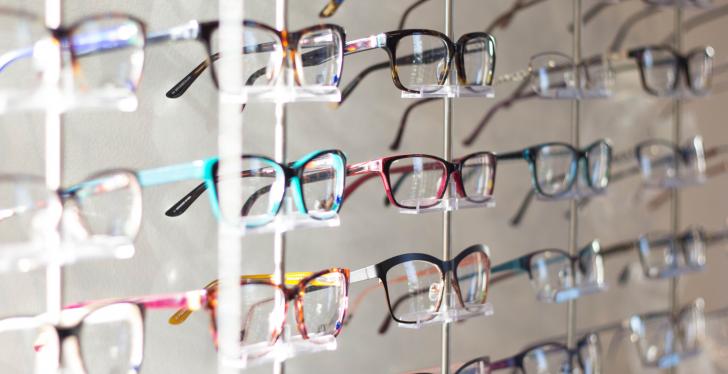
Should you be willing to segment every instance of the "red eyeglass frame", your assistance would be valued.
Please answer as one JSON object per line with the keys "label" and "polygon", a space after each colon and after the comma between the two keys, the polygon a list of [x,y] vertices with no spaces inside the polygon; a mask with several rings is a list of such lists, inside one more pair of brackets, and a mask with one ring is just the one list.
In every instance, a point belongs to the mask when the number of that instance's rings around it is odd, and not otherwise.
{"label": "red eyeglass frame", "polygon": [[[352,164],[347,167],[347,176],[361,177],[346,185],[343,195],[345,199],[366,181],[379,176],[383,183],[388,200],[393,205],[405,209],[427,208],[437,205],[444,196],[451,177],[455,183],[457,195],[462,198],[476,202],[482,202],[490,200],[493,196],[494,184],[496,173],[497,159],[494,153],[485,151],[470,154],[450,162],[436,156],[424,154],[412,154],[398,155]],[[424,204],[416,206],[401,205],[394,197],[393,189],[396,193],[397,184],[392,185],[390,177],[392,173],[403,174],[408,172],[407,167],[391,168],[392,164],[397,160],[418,157],[429,159],[442,166],[443,174],[437,192],[437,202],[430,204]],[[486,199],[477,200],[467,196],[462,179],[462,169],[465,162],[473,158],[482,156],[487,159],[486,167],[491,166],[492,183],[488,183]]]}

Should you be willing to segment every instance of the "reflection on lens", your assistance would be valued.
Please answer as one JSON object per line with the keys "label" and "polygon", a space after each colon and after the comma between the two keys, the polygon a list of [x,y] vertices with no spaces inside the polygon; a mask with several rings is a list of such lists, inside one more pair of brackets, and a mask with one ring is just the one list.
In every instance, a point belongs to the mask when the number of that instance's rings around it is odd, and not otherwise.
{"label": "reflection on lens", "polygon": [[338,210],[341,203],[344,185],[344,161],[339,155],[331,153],[321,155],[306,163],[303,168],[301,184],[305,206],[311,216],[318,219],[325,219],[333,217]]}
{"label": "reflection on lens", "polygon": [[483,252],[474,252],[462,259],[457,265],[456,272],[459,289],[461,294],[462,300],[466,307],[473,305],[480,305],[486,303],[487,293],[487,289],[489,278],[489,260],[487,254]]}
{"label": "reflection on lens", "polygon": [[141,77],[144,57],[145,34],[141,24],[126,17],[117,16],[95,18],[85,21],[72,31],[70,38],[77,65],[74,81],[77,92],[91,92],[95,90],[110,90],[124,92],[131,94],[135,92],[138,82]]}
{"label": "reflection on lens", "polygon": [[433,318],[431,313],[438,312],[444,290],[444,285],[440,268],[435,264],[424,261],[408,261],[391,268],[386,275],[388,297],[393,314],[399,320],[405,322],[415,322]]}
{"label": "reflection on lens", "polygon": [[539,148],[535,156],[536,182],[542,194],[548,196],[553,196],[562,194],[568,191],[572,184],[576,173],[576,155],[574,150],[565,145],[548,145]]}
{"label": "reflection on lens", "polygon": [[57,225],[60,218],[60,202],[56,194],[47,189],[43,180],[39,178],[17,176],[19,177],[8,177],[0,179],[0,236],[2,244],[19,243],[24,243],[34,240],[41,239],[52,232]]}
{"label": "reflection on lens", "polygon": [[314,340],[318,337],[325,337],[337,334],[343,323],[344,312],[346,307],[346,281],[343,274],[337,272],[333,272],[319,276],[305,285],[303,301],[304,318],[306,331],[310,339]]}
{"label": "reflection on lens", "polygon": [[141,363],[141,357],[143,349],[143,323],[141,313],[136,305],[123,303],[110,305],[91,312],[84,320],[78,336],[81,349],[81,353],[86,370],[90,373],[126,373],[133,372]]}
{"label": "reflection on lens", "polygon": [[66,193],[78,206],[82,225],[90,235],[105,238],[121,238],[129,241],[133,241],[139,229],[141,213],[141,189],[134,175],[124,172],[104,174],[92,177],[87,181],[78,184],[69,189]]}
{"label": "reflection on lens", "polygon": [[444,195],[446,184],[444,183],[447,177],[447,166],[437,159],[426,157],[407,157],[395,160],[391,163],[389,171],[390,178],[390,183],[397,180],[398,186],[392,186],[392,191],[394,199],[399,205],[408,208],[428,207],[437,204],[439,199]]}
{"label": "reflection on lens", "polygon": [[[243,28],[243,46],[244,44],[241,66],[245,86],[268,86],[273,80],[277,78],[281,70],[284,57],[283,48],[278,35],[271,31],[258,26],[246,25]],[[219,30],[215,30],[211,37],[211,51],[215,58],[219,58],[220,54],[220,35]],[[227,53],[239,53],[240,49],[236,48]],[[219,68],[220,64],[219,61],[213,66]]]}
{"label": "reflection on lens", "polygon": [[678,159],[675,148],[671,144],[660,142],[649,142],[638,147],[638,158],[640,162],[640,167],[645,183],[649,185],[659,186],[669,181],[676,179],[678,171]]}
{"label": "reflection on lens", "polygon": [[600,142],[589,149],[589,152],[587,156],[589,169],[589,176],[591,188],[598,190],[606,188],[609,181],[609,174],[611,153],[611,149],[606,142]]}
{"label": "reflection on lens", "polygon": [[594,334],[589,334],[586,338],[585,342],[579,347],[579,355],[583,366],[584,374],[599,374],[601,371],[601,355],[600,357],[601,345],[598,335]]}
{"label": "reflection on lens", "polygon": [[299,41],[298,62],[302,69],[303,75],[299,74],[300,85],[331,86],[337,85],[339,80],[343,62],[342,39],[341,35],[334,30],[319,30],[307,33],[304,33]]}
{"label": "reflection on lens", "polygon": [[713,61],[713,57],[708,49],[694,52],[689,55],[687,60],[689,75],[690,73],[690,87],[695,94],[705,94],[709,91],[711,84]]}
{"label": "reflection on lens", "polygon": [[492,73],[491,68],[493,62],[490,57],[490,49],[492,45],[489,38],[482,36],[469,39],[463,45],[463,52],[462,59],[464,67],[465,81],[467,85],[476,86],[486,86]]}
{"label": "reflection on lens", "polygon": [[480,202],[488,200],[492,197],[495,177],[495,163],[493,158],[485,154],[481,154],[469,158],[463,161],[461,173],[461,177],[465,194],[468,199],[473,201]]}
{"label": "reflection on lens", "polygon": [[558,345],[553,345],[549,344],[541,347],[536,348],[526,353],[523,359],[523,365],[525,373],[571,373],[573,368],[570,356],[566,348]]}
{"label": "reflection on lens", "polygon": [[41,87],[42,80],[39,73],[44,68],[43,64],[59,62],[57,58],[53,59],[48,56],[43,56],[43,52],[48,52],[40,46],[50,47],[52,45],[50,33],[44,28],[42,20],[30,14],[3,9],[0,13],[0,29],[4,37],[0,39],[0,98],[6,95],[10,97],[19,96],[24,97],[34,93]]}
{"label": "reflection on lens", "polygon": [[0,321],[0,365],[3,373],[14,374],[39,373],[53,373],[58,368],[60,351],[58,334],[52,326],[41,323],[33,318],[11,318]]}
{"label": "reflection on lens", "polygon": [[669,49],[657,48],[649,48],[643,51],[641,58],[641,62],[643,70],[643,75],[644,83],[647,89],[658,96],[662,96],[671,94],[676,86],[678,70],[678,62],[673,52]]}
{"label": "reflection on lens", "polygon": [[640,257],[647,276],[653,278],[663,275],[668,275],[674,271],[678,264],[677,261],[676,244],[671,234],[651,233],[640,237]]}
{"label": "reflection on lens", "polygon": [[548,97],[556,97],[559,91],[576,88],[574,74],[575,70],[572,59],[565,55],[553,53],[544,53],[532,57],[529,66],[531,84],[532,88],[539,96]]}
{"label": "reflection on lens", "polygon": [[[238,225],[241,216],[248,227],[253,227],[270,222],[274,217],[279,209],[285,190],[285,176],[281,166],[267,159],[255,157],[243,157],[242,162],[242,171],[223,175],[221,170],[217,169],[217,196],[219,204],[220,191],[225,188],[241,188],[243,206],[232,210],[233,216],[224,215],[225,219],[232,224]],[[225,214],[227,208],[221,205],[221,211]]]}
{"label": "reflection on lens", "polygon": [[558,291],[574,287],[573,275],[571,261],[567,254],[559,251],[551,250],[546,250],[533,255],[530,260],[531,282],[539,300],[546,301],[552,301]]}
{"label": "reflection on lens", "polygon": [[445,82],[449,68],[449,53],[446,42],[438,36],[415,34],[404,37],[400,40],[396,48],[396,69],[400,83],[407,89],[419,92],[433,92],[438,90],[440,86]]}
{"label": "reflection on lens", "polygon": [[[241,309],[242,315],[240,341],[241,346],[250,348],[256,351],[260,349],[267,353],[267,347],[274,343],[273,338],[281,331],[285,318],[285,296],[281,290],[274,286],[266,284],[245,284],[240,286],[240,293],[242,302]],[[281,304],[280,308],[276,308],[276,301],[279,300]]]}

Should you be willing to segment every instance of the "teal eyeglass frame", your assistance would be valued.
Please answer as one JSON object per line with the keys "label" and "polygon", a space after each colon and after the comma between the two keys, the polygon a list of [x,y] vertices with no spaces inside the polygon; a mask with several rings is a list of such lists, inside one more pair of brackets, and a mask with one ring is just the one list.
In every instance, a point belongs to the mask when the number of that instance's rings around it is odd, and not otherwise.
{"label": "teal eyeglass frame", "polygon": [[[264,172],[275,180],[269,185],[260,189],[247,199],[240,214],[244,216],[248,209],[261,196],[265,194],[275,194],[275,200],[270,206],[269,212],[263,218],[244,220],[245,228],[254,228],[262,226],[274,220],[281,208],[288,186],[293,187],[293,197],[299,213],[306,215],[314,219],[323,220],[332,218],[340,211],[345,183],[346,157],[344,153],[338,150],[322,150],[312,152],[288,165],[280,164],[265,156],[251,155],[243,155],[242,160],[257,160],[269,170]],[[140,185],[146,187],[172,183],[187,180],[203,180],[201,184],[197,186],[169,209],[164,213],[170,217],[175,217],[183,214],[205,191],[210,190],[209,199],[211,208],[214,215],[218,220],[222,219],[217,190],[217,174],[219,163],[219,157],[211,157],[206,159],[176,165],[139,171],[137,175]],[[328,178],[335,178],[335,194],[333,203],[327,214],[319,216],[310,214],[305,202],[302,184],[323,180]],[[333,167],[335,175],[325,172],[304,176],[304,167],[312,161],[327,155],[333,157]],[[240,177],[244,178],[247,171],[243,170]]]}

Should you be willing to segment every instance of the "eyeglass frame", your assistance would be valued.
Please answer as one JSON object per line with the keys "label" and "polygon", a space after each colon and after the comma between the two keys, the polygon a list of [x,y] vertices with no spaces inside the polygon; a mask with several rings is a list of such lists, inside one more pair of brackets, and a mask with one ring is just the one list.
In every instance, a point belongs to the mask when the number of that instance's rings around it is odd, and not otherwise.
{"label": "eyeglass frame", "polygon": [[[384,187],[389,203],[399,208],[408,209],[427,208],[439,204],[446,194],[451,176],[455,182],[458,195],[470,201],[477,202],[483,202],[491,200],[493,196],[497,166],[497,157],[493,152],[483,151],[470,154],[450,162],[439,157],[425,154],[408,154],[385,157],[379,159],[352,164],[347,167],[347,176],[356,177],[361,177],[346,187],[344,194],[345,198],[349,196],[364,182],[379,175]],[[446,177],[441,179],[435,203],[415,206],[405,206],[396,201],[394,194],[408,172],[402,172],[403,176],[393,185],[391,181],[391,166],[393,162],[410,158],[422,158],[431,160],[445,166]],[[467,196],[461,174],[464,162],[475,157],[486,157],[488,161],[485,166],[491,165],[491,182],[488,189],[487,197],[482,200],[473,199]]]}
{"label": "eyeglass frame", "polygon": [[[436,266],[440,270],[441,280],[445,285],[446,277],[449,273],[453,281],[451,285],[458,298],[461,307],[467,308],[463,302],[456,270],[461,261],[473,253],[483,253],[486,264],[484,271],[486,279],[485,284],[486,284],[482,304],[486,303],[489,290],[490,282],[490,269],[491,263],[487,246],[480,244],[476,244],[468,247],[462,251],[452,259],[447,261],[441,260],[434,256],[422,253],[409,253],[395,256],[374,265],[351,272],[351,283],[355,283],[376,278],[380,280],[380,284],[384,287],[390,317],[395,321],[401,324],[415,324],[419,322],[415,321],[405,321],[401,320],[395,316],[389,293],[386,276],[388,271],[400,264],[413,261],[420,261],[429,263]],[[439,311],[443,300],[448,291],[443,287],[436,307],[435,312]],[[432,315],[430,319],[435,318]]]}

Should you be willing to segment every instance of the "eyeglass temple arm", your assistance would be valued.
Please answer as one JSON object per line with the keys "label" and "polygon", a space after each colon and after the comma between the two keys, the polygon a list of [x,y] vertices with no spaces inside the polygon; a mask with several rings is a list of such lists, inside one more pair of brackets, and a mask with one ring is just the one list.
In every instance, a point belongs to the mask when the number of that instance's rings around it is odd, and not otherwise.
{"label": "eyeglass temple arm", "polygon": [[390,150],[394,151],[400,149],[401,142],[406,125],[408,120],[411,113],[414,109],[427,103],[437,101],[437,98],[427,98],[418,100],[408,106],[404,112],[401,118],[398,130],[393,141],[389,147]]}
{"label": "eyeglass temple arm", "polygon": [[536,97],[536,94],[532,92],[524,93],[525,90],[529,83],[526,79],[514,91],[512,95],[508,98],[499,102],[492,106],[471,133],[462,141],[463,145],[468,146],[472,145],[480,134],[490,122],[497,112],[502,109],[512,107],[510,106],[519,101]]}
{"label": "eyeglass temple arm", "polygon": [[[700,26],[713,21],[719,19],[728,15],[728,4],[725,4],[718,7],[712,8],[697,15],[683,22],[682,29],[683,32],[688,32]],[[671,32],[662,42],[663,44],[667,44],[671,43],[674,39],[674,32]]]}
{"label": "eyeglass temple arm", "polygon": [[369,161],[352,164],[347,167],[347,176],[360,177],[351,183],[347,183],[343,195],[343,200],[348,199],[350,195],[354,193],[360,186],[366,182],[379,176],[378,172],[381,170],[381,160],[372,160],[374,161]]}
{"label": "eyeglass temple arm", "polygon": [[[582,25],[586,26],[587,25],[606,9],[612,6],[614,4],[607,2],[600,2],[585,11],[582,16]],[[573,33],[574,28],[574,24],[570,23],[567,27],[568,33]]]}
{"label": "eyeglass temple arm", "polygon": [[404,29],[404,26],[408,18],[412,11],[419,7],[430,0],[417,0],[404,11],[399,21],[397,29],[400,30]]}
{"label": "eyeglass temple arm", "polygon": [[513,19],[516,14],[520,11],[524,10],[540,3],[544,2],[546,0],[532,0],[529,2],[522,0],[516,0],[511,8],[505,12],[502,13],[491,22],[485,31],[489,33],[493,32],[497,28],[505,29],[509,26]]}
{"label": "eyeglass temple arm", "polygon": [[609,49],[610,52],[615,52],[620,50],[626,38],[633,26],[644,19],[659,13],[659,8],[656,6],[649,5],[626,19],[619,28],[613,39]]}
{"label": "eyeglass temple arm", "polygon": [[[220,59],[220,53],[218,52],[212,54],[209,59],[204,60],[170,89],[166,93],[166,97],[171,98],[178,98],[182,96],[208,67]],[[247,46],[243,48],[243,54],[254,53],[270,52],[275,50],[275,42],[269,42],[251,46]],[[261,68],[261,69],[253,73],[247,80],[245,84],[247,86],[252,85],[256,79],[265,74],[267,68]]]}
{"label": "eyeglass temple arm", "polygon": [[328,18],[334,15],[335,13],[344,1],[345,0],[329,0],[329,1],[320,12],[319,15],[320,18]]}

